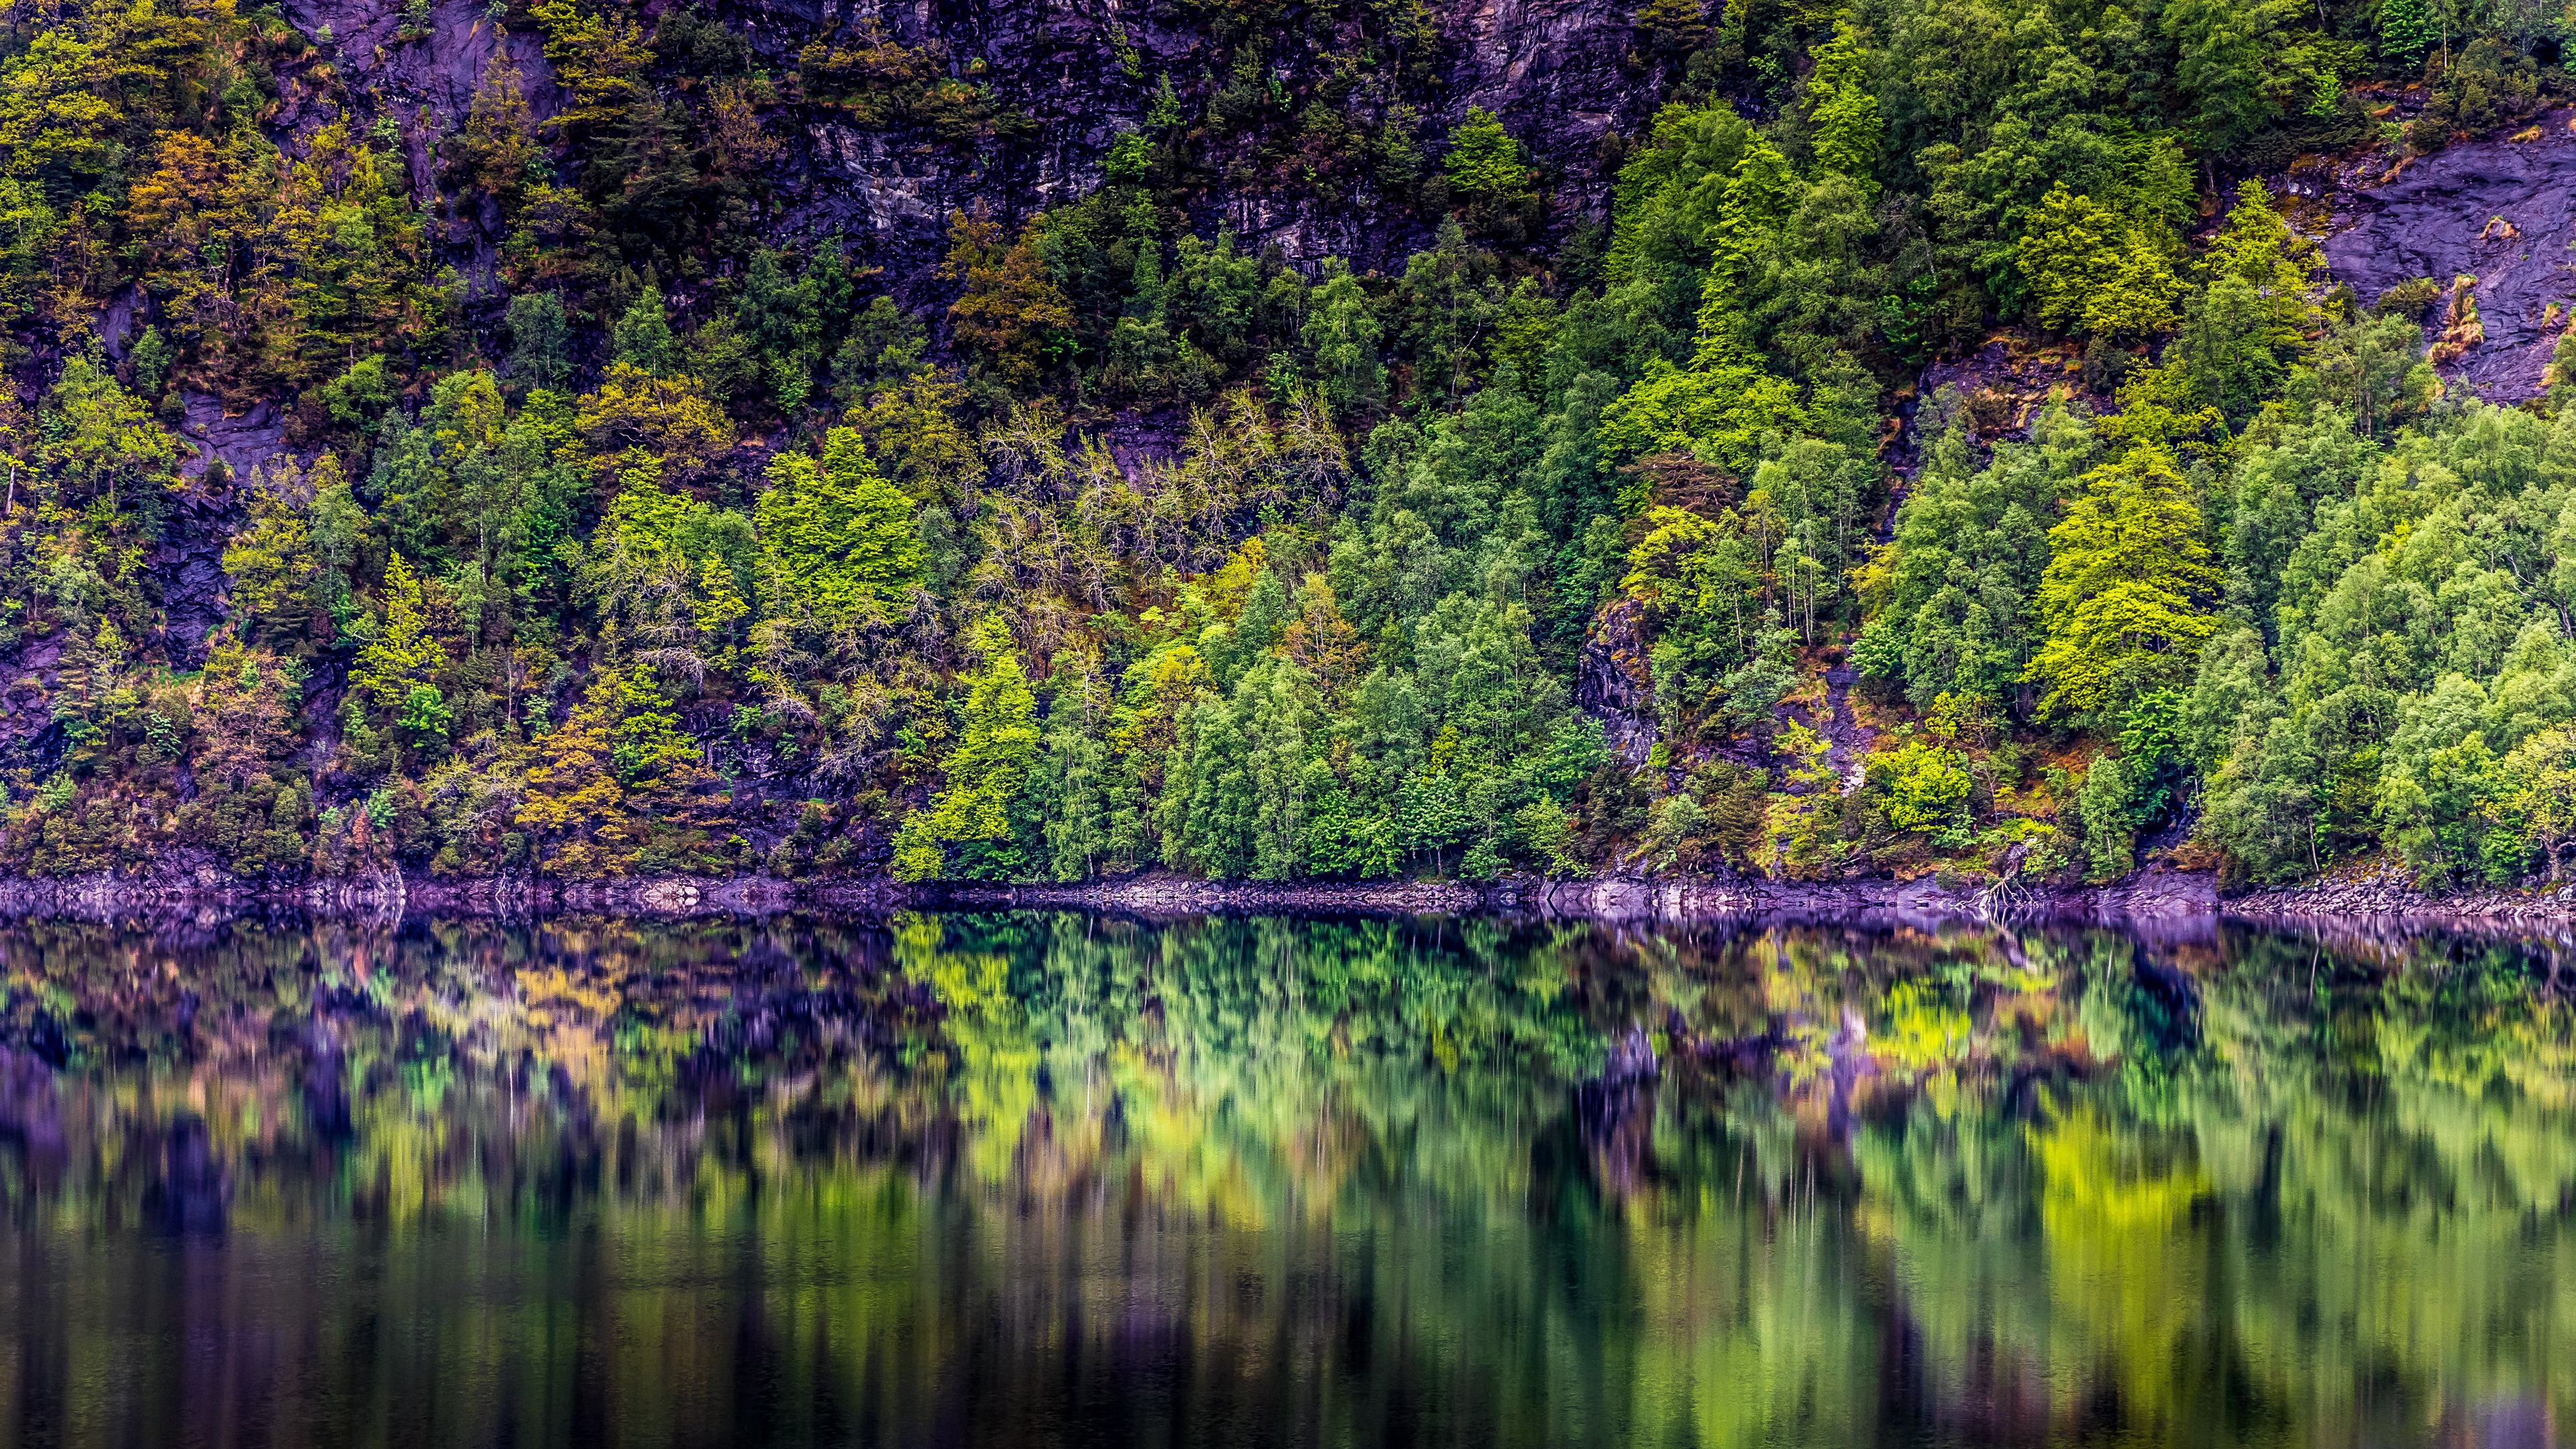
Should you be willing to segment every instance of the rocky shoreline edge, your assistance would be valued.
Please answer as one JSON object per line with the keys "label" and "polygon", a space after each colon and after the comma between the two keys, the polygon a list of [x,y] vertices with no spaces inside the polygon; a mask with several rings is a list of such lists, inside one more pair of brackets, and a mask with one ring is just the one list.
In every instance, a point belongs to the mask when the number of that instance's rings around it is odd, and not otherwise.
{"label": "rocky shoreline edge", "polygon": [[2110,886],[2024,890],[2000,899],[1978,883],[1947,884],[1934,877],[1815,883],[1746,878],[1423,881],[1265,883],[1208,881],[1157,873],[1076,883],[906,885],[883,878],[669,877],[583,882],[514,877],[443,879],[381,875],[266,888],[204,869],[187,875],[0,879],[0,916],[145,921],[167,914],[195,918],[264,912],[395,918],[415,914],[518,917],[581,912],[677,917],[766,915],[799,910],[869,914],[901,909],[1081,909],[1144,917],[1282,913],[1379,916],[1480,914],[1644,925],[1743,920],[1917,927],[2014,922],[2191,931],[2224,922],[2324,931],[2438,929],[2576,936],[2576,885],[2528,891],[2425,892],[2392,863],[2371,863],[2298,885],[2222,896],[2213,874],[2155,865]]}

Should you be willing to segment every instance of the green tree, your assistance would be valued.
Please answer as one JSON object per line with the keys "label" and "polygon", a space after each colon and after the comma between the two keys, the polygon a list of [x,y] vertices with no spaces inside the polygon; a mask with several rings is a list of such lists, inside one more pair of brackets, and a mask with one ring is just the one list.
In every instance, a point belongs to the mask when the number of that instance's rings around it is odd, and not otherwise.
{"label": "green tree", "polygon": [[2375,10],[2381,53],[2418,67],[2440,37],[2426,0],[2380,0]]}
{"label": "green tree", "polygon": [[1869,89],[1864,67],[1869,53],[1848,18],[1838,21],[1832,38],[1811,51],[1812,67],[1806,87],[1811,147],[1817,167],[1850,177],[1861,186],[1865,200],[1876,198],[1875,174],[1884,132],[1878,101]]}
{"label": "green tree", "polygon": [[559,296],[551,292],[529,292],[512,296],[505,321],[512,340],[508,374],[520,387],[561,390],[571,377],[570,322]]}
{"label": "green tree", "polygon": [[767,606],[776,616],[830,631],[862,619],[882,619],[923,579],[924,558],[911,500],[881,477],[856,430],[836,427],[826,435],[819,459],[802,454],[781,454],[769,466],[770,486],[755,507]]}
{"label": "green tree", "polygon": [[1035,721],[1035,701],[1008,629],[999,615],[987,615],[970,628],[967,643],[982,665],[964,680],[967,694],[957,712],[957,744],[941,764],[946,783],[927,806],[908,815],[896,835],[893,871],[902,880],[949,878],[1004,880],[1023,878],[1028,860],[1020,800],[1040,753],[1041,736]]}
{"label": "green tree", "polygon": [[1658,357],[1649,363],[1638,381],[1603,410],[1599,427],[1600,441],[1617,456],[1628,457],[1675,452],[1688,453],[1710,466],[1734,473],[1748,472],[1763,453],[1800,429],[1804,420],[1795,385],[1752,363],[1730,361],[1682,369]]}
{"label": "green tree", "polygon": [[2500,841],[2515,847],[2506,876],[2518,875],[2524,862],[2537,856],[2553,885],[2565,879],[2565,851],[2576,842],[2576,730],[2562,727],[2539,732],[2522,741],[2497,765],[2492,787],[2481,806],[2488,825]]}
{"label": "green tree", "polygon": [[2356,428],[2365,438],[2378,436],[2394,424],[2423,411],[2437,394],[2440,382],[2424,357],[2423,327],[2406,315],[2362,316],[2335,321],[2317,348],[2313,361],[2317,381],[2325,395],[2350,410]]}
{"label": "green tree", "polygon": [[2174,305],[2183,289],[2158,238],[2114,209],[2055,185],[2031,214],[2013,251],[2038,318],[2044,326],[2089,332],[2117,340],[2133,340],[2169,329],[2175,320]]}
{"label": "green tree", "polygon": [[381,717],[407,734],[415,748],[427,753],[444,746],[452,717],[439,683],[448,665],[447,649],[428,628],[426,600],[422,583],[399,553],[388,564],[382,591],[382,617],[374,635],[360,651],[350,673],[350,688],[370,703]]}
{"label": "green tree", "polygon": [[1159,811],[1167,863],[1211,876],[1279,880],[1299,874],[1308,853],[1307,761],[1317,720],[1312,684],[1292,660],[1266,656],[1241,677],[1230,696],[1204,698],[1185,715],[1175,742]]}
{"label": "green tree", "polygon": [[1891,825],[1905,832],[1934,836],[1958,831],[1967,824],[1974,779],[1962,753],[1918,738],[1870,755],[1866,768],[1866,784]]}
{"label": "green tree", "polygon": [[2151,689],[2185,682],[2216,622],[2206,606],[2220,585],[2198,507],[2168,452],[2154,445],[2143,445],[2083,476],[2080,493],[2049,535],[2051,554],[2037,597],[2044,638],[2023,676],[2046,684],[2040,712],[2048,718],[2088,717]]}
{"label": "green tree", "polygon": [[1359,281],[1338,258],[1326,262],[1321,281],[1314,290],[1303,330],[1303,340],[1313,360],[1314,376],[1325,400],[1337,415],[1347,417],[1368,412],[1385,397],[1385,371],[1378,349],[1383,330],[1373,302]]}
{"label": "green tree", "polygon": [[2293,0],[2174,0],[2160,11],[2160,29],[2175,48],[2174,80],[2190,109],[2190,126],[2197,144],[2209,152],[2226,153],[2256,135],[2277,117],[2280,81],[2292,68],[2281,63],[2288,29],[2302,13]]}
{"label": "green tree", "polygon": [[647,374],[662,375],[673,369],[676,341],[665,310],[663,293],[649,280],[615,325],[611,339],[612,360],[635,368]]}
{"label": "green tree", "polygon": [[[228,542],[221,561],[232,586],[233,615],[243,640],[280,648],[311,640],[318,631],[326,637],[331,618],[320,592],[321,564],[316,555],[308,513],[313,501],[313,485],[289,456],[254,474],[246,503],[249,523]],[[338,474],[337,460],[327,453],[315,463],[315,480],[328,482]]]}
{"label": "green tree", "polygon": [[2225,224],[2211,240],[2198,265],[2202,274],[2213,281],[2231,276],[2242,281],[2260,299],[2270,344],[2287,355],[2301,349],[2316,317],[2312,294],[2318,286],[2324,266],[2316,242],[2293,230],[2275,207],[2263,182],[2250,178],[2241,183]]}
{"label": "green tree", "polygon": [[736,323],[742,335],[759,356],[759,366],[770,400],[780,412],[792,416],[804,406],[822,359],[822,339],[825,322],[824,284],[832,253],[818,259],[799,277],[790,279],[781,252],[764,247],[754,254],[736,304]]}
{"label": "green tree", "polygon": [[119,384],[113,374],[82,355],[65,359],[60,377],[45,398],[44,419],[36,454],[41,480],[76,508],[98,499],[117,512],[130,511],[148,526],[156,529],[169,493],[177,487],[185,447],[153,418],[149,410]]}
{"label": "green tree", "polygon": [[1529,169],[1521,146],[1494,115],[1482,107],[1472,107],[1452,137],[1443,161],[1453,195],[1464,202],[1469,222],[1488,229],[1513,226],[1534,201]]}
{"label": "green tree", "polygon": [[1079,881],[1093,876],[1111,855],[1115,786],[1109,750],[1101,732],[1102,721],[1094,697],[1095,683],[1087,675],[1061,686],[1045,730],[1043,760],[1039,770],[1042,834],[1051,875],[1059,881]]}

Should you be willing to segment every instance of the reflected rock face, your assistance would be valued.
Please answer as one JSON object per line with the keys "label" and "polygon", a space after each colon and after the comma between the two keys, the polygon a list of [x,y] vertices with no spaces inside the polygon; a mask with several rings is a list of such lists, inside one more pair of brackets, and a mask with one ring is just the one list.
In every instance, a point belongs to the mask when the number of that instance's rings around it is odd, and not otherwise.
{"label": "reflected rock face", "polygon": [[2484,943],[1788,927],[1671,933],[1473,920],[1112,919],[1025,913],[838,921],[419,923],[392,932],[235,921],[168,938],[54,923],[0,933],[0,1345],[0,1436],[12,1442],[263,1442],[284,1421],[338,1442],[404,1423],[406,1442],[1352,1443],[1460,1438],[1498,1444],[2301,1442],[2551,1445],[2575,1405],[2576,1279],[2576,1016],[2548,951]]}

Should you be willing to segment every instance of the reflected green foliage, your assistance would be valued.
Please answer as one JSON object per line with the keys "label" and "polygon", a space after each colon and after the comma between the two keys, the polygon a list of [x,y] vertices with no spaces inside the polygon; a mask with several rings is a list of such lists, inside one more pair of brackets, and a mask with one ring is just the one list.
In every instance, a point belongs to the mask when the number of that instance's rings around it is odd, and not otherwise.
{"label": "reflected green foliage", "polygon": [[[1473,920],[1167,922],[1025,914],[828,922],[221,924],[158,935],[58,922],[0,933],[0,1234],[10,1255],[0,1420],[83,1445],[167,1437],[204,1402],[171,1391],[185,1321],[284,1334],[285,1349],[207,1391],[376,1442],[388,1414],[446,1439],[915,1438],[937,1423],[966,1442],[1353,1442],[1460,1431],[1491,1443],[2449,1443],[2493,1425],[2576,1412],[2567,1202],[2576,1199],[2576,1011],[2556,949],[2427,940],[2381,947],[2238,934],[2165,945],[2109,934],[1806,930],[1661,934]],[[211,1303],[149,1265],[161,1244],[244,1289]],[[1597,1081],[1635,1025],[1663,1058],[1659,1079]]]}

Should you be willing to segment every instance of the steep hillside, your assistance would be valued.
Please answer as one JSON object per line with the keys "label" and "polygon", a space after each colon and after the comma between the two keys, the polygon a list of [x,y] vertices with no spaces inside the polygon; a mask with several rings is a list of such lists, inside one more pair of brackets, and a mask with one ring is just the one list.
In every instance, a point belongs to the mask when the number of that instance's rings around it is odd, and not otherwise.
{"label": "steep hillside", "polygon": [[2562,429],[2570,76],[2545,16],[2437,23],[2409,0],[2076,13],[2035,0],[1859,0],[1833,7],[1662,0],[1157,0],[1134,4],[839,6],[457,0],[73,0],[10,8],[0,29],[0,452],[0,869],[44,876],[181,869],[249,878],[736,873],[1066,880],[1150,868],[1266,880],[1600,872],[2110,878],[2159,853],[2277,880],[2392,851],[2428,883],[2555,871],[2576,767],[2576,577],[2565,570],[2576,445]]}
{"label": "steep hillside", "polygon": [[[775,151],[761,159],[762,210],[749,223],[770,242],[837,231],[904,284],[921,285],[944,253],[949,213],[982,206],[1008,221],[1089,195],[1103,183],[1117,137],[1170,131],[1170,194],[1203,233],[1228,224],[1253,252],[1273,244],[1309,267],[1330,256],[1384,268],[1426,240],[1443,209],[1419,160],[1479,106],[1525,141],[1557,220],[1606,218],[1608,167],[1658,100],[1659,68],[1638,58],[1628,9],[1612,0],[1511,0],[1497,4],[1423,6],[883,4],[813,6],[728,3],[647,11],[656,37],[670,14],[686,17],[697,33],[658,54],[674,91],[734,74],[778,77],[763,124]],[[557,22],[451,0],[427,8],[425,25],[403,5],[290,0],[283,12],[307,36],[328,31],[362,117],[391,116],[405,132],[417,185],[429,189],[433,142],[462,126],[498,51],[518,70],[532,120],[546,123],[574,102],[545,58]]]}

